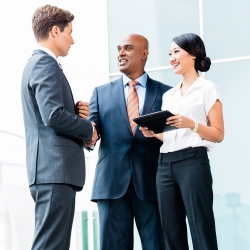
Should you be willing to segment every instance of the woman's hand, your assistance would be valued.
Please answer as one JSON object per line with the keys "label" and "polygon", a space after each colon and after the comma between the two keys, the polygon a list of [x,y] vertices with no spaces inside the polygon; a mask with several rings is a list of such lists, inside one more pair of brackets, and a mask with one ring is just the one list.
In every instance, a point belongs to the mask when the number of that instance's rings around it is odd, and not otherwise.
{"label": "woman's hand", "polygon": [[160,140],[161,141],[163,141],[163,133],[157,134],[156,134],[152,131],[147,129],[149,128],[146,127],[139,127],[139,130],[141,130],[144,136],[148,138],[150,138],[154,137]]}
{"label": "woman's hand", "polygon": [[139,127],[139,130],[141,130],[144,136],[147,137],[154,137],[155,133],[152,131],[147,129],[149,128],[146,127]]}
{"label": "woman's hand", "polygon": [[166,124],[168,124],[172,126],[174,126],[178,128],[188,128],[193,129],[195,125],[195,122],[192,120],[184,116],[178,115],[179,114],[174,114],[174,116],[169,117],[167,120]]}
{"label": "woman's hand", "polygon": [[[198,123],[198,128],[196,132],[201,137],[204,139],[215,142],[219,143],[220,142],[224,139],[224,125],[222,109],[222,103],[218,100],[217,99],[214,105],[213,105],[208,114],[209,124],[210,125],[205,125]],[[173,114],[175,115],[167,119],[167,124],[169,124],[178,128],[189,128],[193,130],[195,126],[195,121],[188,118],[184,116],[181,116],[177,114]]]}

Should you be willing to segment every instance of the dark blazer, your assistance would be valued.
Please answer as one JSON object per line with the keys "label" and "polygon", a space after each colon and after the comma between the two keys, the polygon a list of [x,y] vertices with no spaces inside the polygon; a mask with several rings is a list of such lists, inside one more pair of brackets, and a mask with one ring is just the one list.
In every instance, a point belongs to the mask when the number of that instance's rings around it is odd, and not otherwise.
{"label": "dark blazer", "polygon": [[[157,201],[156,188],[156,176],[157,164],[159,153],[159,149],[162,143],[157,138],[148,138],[144,137],[141,131],[137,129],[133,137],[130,127],[128,119],[124,94],[124,87],[122,78],[117,80],[95,88],[90,103],[90,108],[91,112],[88,118],[96,123],[96,128],[101,138],[99,150],[99,154],[93,186],[92,199],[94,201],[101,199],[117,199],[124,195],[129,184],[132,174],[135,191],[140,199],[147,201]],[[170,87],[157,81],[153,80],[148,77],[146,89],[145,103],[143,108],[142,115],[161,110],[162,100],[162,96]]]}
{"label": "dark blazer", "polygon": [[77,186],[79,190],[83,187],[85,179],[85,161],[83,149],[83,140],[91,140],[93,130],[91,122],[85,119],[78,117],[75,111],[75,106],[71,90],[67,80],[56,60],[45,52],[41,50],[35,50],[32,56],[27,63],[23,72],[21,87],[23,114],[25,126],[26,144],[26,161],[29,184],[59,183],[70,184]]}

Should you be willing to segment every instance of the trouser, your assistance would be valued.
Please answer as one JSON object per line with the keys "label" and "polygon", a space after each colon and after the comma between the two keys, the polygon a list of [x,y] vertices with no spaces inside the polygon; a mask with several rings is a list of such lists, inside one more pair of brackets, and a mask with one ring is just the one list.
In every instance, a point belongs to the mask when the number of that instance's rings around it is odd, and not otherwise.
{"label": "trouser", "polygon": [[133,250],[133,232],[134,218],[139,233],[143,250],[164,250],[164,243],[160,220],[158,206],[157,202],[144,201],[138,198],[135,192],[132,179],[125,194],[119,199],[98,200],[97,203],[99,212],[100,230],[100,250]]}
{"label": "trouser", "polygon": [[75,201],[76,187],[71,185],[61,184],[36,184],[29,187],[32,197],[35,202],[35,230],[32,248],[32,250],[68,250],[70,246],[70,239],[75,207]]}
{"label": "trouser", "polygon": [[212,206],[213,202],[212,179],[207,151],[205,147],[189,148],[168,153],[161,153],[159,157],[159,162],[156,180],[159,208],[164,237],[166,250],[184,250],[188,249],[186,221],[186,215],[188,219],[194,250],[217,250],[217,244],[214,218]]}

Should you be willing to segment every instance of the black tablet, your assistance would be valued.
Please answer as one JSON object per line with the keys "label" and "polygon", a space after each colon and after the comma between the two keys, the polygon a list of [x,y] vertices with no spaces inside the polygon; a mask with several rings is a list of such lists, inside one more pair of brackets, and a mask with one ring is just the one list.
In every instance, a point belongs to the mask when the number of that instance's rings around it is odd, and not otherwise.
{"label": "black tablet", "polygon": [[146,127],[150,130],[154,131],[155,134],[160,133],[177,129],[178,128],[166,124],[166,119],[172,116],[174,116],[172,113],[167,110],[163,111],[160,111],[137,117],[138,118],[133,119],[133,121],[142,127]]}

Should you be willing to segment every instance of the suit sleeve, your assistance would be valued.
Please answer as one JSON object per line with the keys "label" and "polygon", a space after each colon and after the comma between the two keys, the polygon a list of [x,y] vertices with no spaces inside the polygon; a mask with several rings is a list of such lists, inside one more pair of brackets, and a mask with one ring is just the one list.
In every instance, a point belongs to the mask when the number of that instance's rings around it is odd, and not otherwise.
{"label": "suit sleeve", "polygon": [[96,125],[96,129],[99,136],[100,138],[101,131],[99,119],[99,111],[98,94],[98,90],[96,87],[93,92],[92,96],[90,100],[90,114],[88,118],[89,120],[94,122]]}
{"label": "suit sleeve", "polygon": [[[45,125],[51,128],[60,133],[85,140],[91,140],[93,131],[91,122],[76,115],[65,108],[65,101],[63,97],[63,84],[68,84],[64,78],[62,81],[62,74],[61,70],[58,66],[57,62],[52,57],[51,59],[45,56],[37,61],[33,68],[31,72],[30,79],[30,86],[34,94],[36,101],[33,105],[38,105],[39,110],[43,121]],[[71,93],[69,90],[69,98],[73,99],[72,98]]]}

